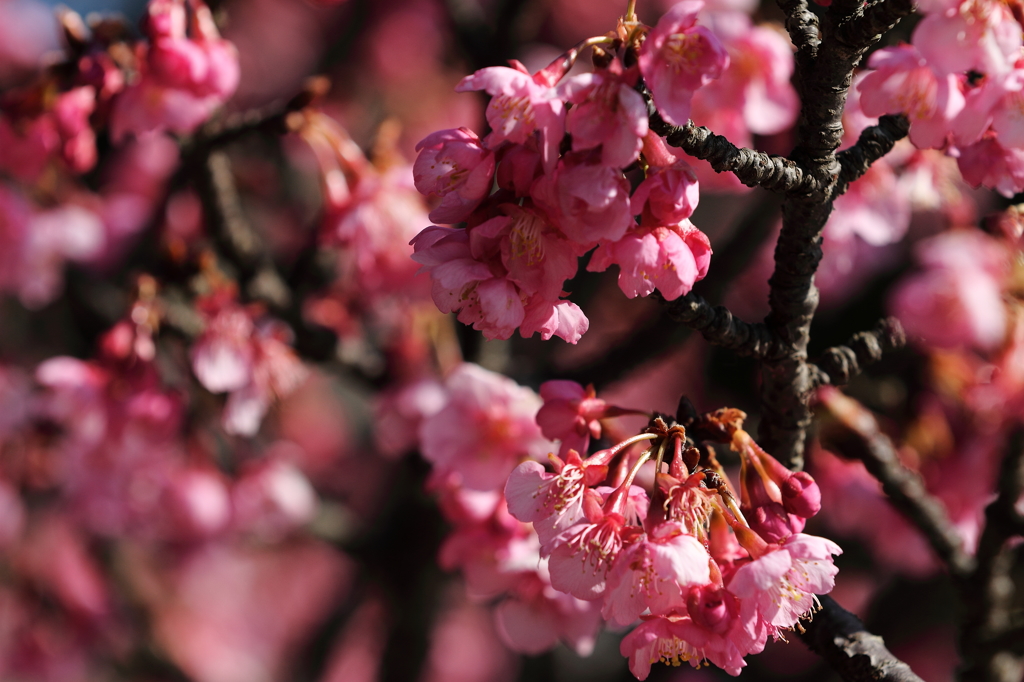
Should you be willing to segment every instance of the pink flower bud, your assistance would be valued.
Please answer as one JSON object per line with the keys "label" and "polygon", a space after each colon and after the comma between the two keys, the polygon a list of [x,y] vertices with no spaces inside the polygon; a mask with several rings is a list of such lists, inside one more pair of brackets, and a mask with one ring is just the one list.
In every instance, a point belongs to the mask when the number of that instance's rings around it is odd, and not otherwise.
{"label": "pink flower bud", "polygon": [[818,485],[808,473],[802,471],[795,473],[784,482],[781,488],[783,497],[783,504],[787,512],[805,518],[809,518],[817,514],[821,507],[821,494]]}

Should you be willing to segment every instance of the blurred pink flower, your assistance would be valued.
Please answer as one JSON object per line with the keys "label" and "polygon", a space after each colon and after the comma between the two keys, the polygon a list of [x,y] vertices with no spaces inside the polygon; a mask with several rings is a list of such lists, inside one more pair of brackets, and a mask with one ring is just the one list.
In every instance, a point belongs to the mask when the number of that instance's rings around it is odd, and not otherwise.
{"label": "blurred pink flower", "polygon": [[471,364],[461,364],[446,378],[445,385],[449,393],[448,404],[438,412],[424,420],[420,429],[422,455],[435,466],[435,475],[442,476],[450,472],[459,473],[466,488],[481,490],[500,488],[516,465],[523,459],[540,459],[553,450],[553,444],[543,437],[534,419],[542,401],[531,389],[519,386],[512,380]]}
{"label": "blurred pink flower", "polygon": [[990,350],[1002,344],[1007,330],[1007,311],[1002,297],[1006,278],[1009,274],[1009,256],[1000,243],[977,230],[948,232],[920,243],[916,250],[917,259],[925,267],[924,271],[906,278],[891,294],[890,307],[903,323],[908,335],[931,347],[948,348],[970,346],[983,350]]}

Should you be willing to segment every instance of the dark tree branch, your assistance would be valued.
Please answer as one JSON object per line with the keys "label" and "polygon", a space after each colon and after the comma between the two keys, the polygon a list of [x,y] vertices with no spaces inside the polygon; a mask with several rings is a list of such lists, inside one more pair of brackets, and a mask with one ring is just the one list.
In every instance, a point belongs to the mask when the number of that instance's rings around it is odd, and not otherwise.
{"label": "dark tree branch", "polygon": [[819,24],[817,15],[810,11],[806,0],[779,0],[778,4],[786,16],[785,26],[793,43],[797,49],[796,61],[806,67],[816,57],[820,42]]}
{"label": "dark tree branch", "polygon": [[[732,350],[740,355],[762,358],[773,358],[786,351],[780,341],[762,324],[751,324],[738,319],[724,306],[712,306],[700,296],[692,292],[673,301],[665,301],[667,312],[671,318],[699,332],[709,341],[715,344]],[[659,291],[652,295],[662,300]]]}
{"label": "dark tree branch", "polygon": [[[765,322],[769,329],[784,341],[789,351],[783,358],[762,363],[761,420],[759,428],[759,443],[792,470],[802,468],[806,434],[813,418],[808,404],[817,378],[806,360],[811,324],[820,298],[813,279],[822,256],[821,246],[822,232],[832,210],[842,167],[836,153],[843,136],[842,114],[854,71],[866,50],[878,38],[863,35],[843,26],[864,16],[860,0],[837,0],[828,8],[822,28],[822,39],[814,59],[797,61],[794,82],[803,105],[797,128],[797,144],[789,158],[810,178],[801,184],[801,191],[791,191],[783,208],[783,227],[774,253],[775,269],[770,280],[770,313]],[[842,33],[849,38],[844,42],[835,38]]]}
{"label": "dark tree branch", "polygon": [[704,127],[697,127],[691,120],[684,126],[678,127],[668,124],[650,104],[650,128],[665,139],[670,145],[681,149],[691,156],[708,161],[716,172],[733,172],[744,185],[751,187],[759,186],[775,192],[804,191],[811,178],[807,177],[798,165],[783,157],[770,155],[745,148],[739,148],[724,137],[715,134]]}
{"label": "dark tree branch", "polygon": [[1000,640],[1005,633],[1014,631],[1011,609],[1015,586],[1012,574],[1015,558],[1006,541],[1018,533],[1016,522],[1020,518],[1014,506],[1024,491],[1024,427],[1018,425],[1010,435],[1007,451],[1003,459],[997,485],[997,497],[986,509],[986,523],[980,538],[975,556],[976,570],[960,585],[966,612],[960,631],[960,645],[963,662],[959,677],[966,682],[1018,682],[1024,669],[1019,656],[1024,655],[1024,648],[1015,655]]}
{"label": "dark tree branch", "polygon": [[861,332],[855,335],[844,345],[826,349],[815,363],[819,370],[818,379],[819,384],[842,385],[861,372],[863,366],[877,362],[882,358],[884,352],[902,348],[906,341],[904,332],[898,320],[890,317],[880,321],[874,330]]}
{"label": "dark tree branch", "polygon": [[838,26],[834,35],[835,40],[854,49],[862,49],[874,44],[887,32],[896,26],[901,19],[911,14],[914,10],[913,0],[875,0]]}
{"label": "dark tree branch", "polygon": [[894,507],[922,532],[936,554],[947,566],[954,577],[960,579],[970,576],[974,568],[974,559],[964,551],[963,541],[951,523],[942,502],[928,493],[920,476],[902,465],[892,441],[880,430],[873,414],[855,401],[831,389],[821,400],[834,419],[823,428],[822,441],[830,448],[847,458],[861,461],[872,475],[879,481]]}
{"label": "dark tree branch", "polygon": [[800,621],[803,628],[800,636],[810,649],[822,657],[848,682],[923,682],[910,668],[907,664],[894,657],[887,649],[882,638],[866,631],[858,618],[841,607],[830,596],[824,595],[819,597],[822,608],[809,619]]}
{"label": "dark tree branch", "polygon": [[909,131],[909,121],[904,115],[884,115],[880,117],[878,125],[865,128],[855,145],[837,154],[841,167],[840,176],[833,196],[843,195],[851,183],[865,174],[872,163],[889,153],[898,141],[906,137]]}

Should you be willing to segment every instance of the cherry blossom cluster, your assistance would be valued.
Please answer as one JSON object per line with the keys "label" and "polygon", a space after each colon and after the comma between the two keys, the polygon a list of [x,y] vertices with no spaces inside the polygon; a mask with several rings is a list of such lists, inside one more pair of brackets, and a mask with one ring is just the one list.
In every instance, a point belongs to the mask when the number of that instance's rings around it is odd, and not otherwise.
{"label": "cherry blossom cluster", "polygon": [[[413,239],[414,259],[430,272],[433,298],[438,307],[493,338],[507,338],[518,328],[523,336],[558,337],[575,344],[590,324],[578,305],[563,299],[565,283],[577,273],[579,257],[596,247],[587,269],[598,272],[617,264],[620,288],[628,297],[645,296],[657,289],[669,300],[687,293],[707,272],[712,248],[706,236],[688,221],[699,199],[695,172],[648,129],[646,104],[635,88],[641,76],[665,119],[683,125],[689,118],[694,93],[720,75],[730,62],[725,48],[709,29],[696,23],[703,1],[687,0],[674,7],[651,29],[630,16],[622,18],[616,32],[583,43],[594,47],[594,72],[567,76],[581,48],[574,48],[534,75],[516,60],[511,67],[487,67],[462,80],[458,91],[484,90],[492,97],[485,113],[492,131],[483,139],[467,128],[439,131],[421,141],[414,169],[416,188],[439,201],[429,218],[437,223],[466,223],[466,227],[429,226]],[[625,172],[640,166],[643,177],[634,191]]]}
{"label": "cherry blossom cluster", "polygon": [[911,120],[910,139],[919,148],[942,149],[956,158],[964,178],[973,186],[985,185],[1009,197],[1024,189],[1024,127],[1019,114],[1024,82],[1021,23],[1008,4],[986,0],[938,0],[919,4],[919,9],[926,15],[913,32],[912,43],[882,49],[873,54],[867,64],[874,70],[860,83],[862,109],[869,115],[904,113]]}
{"label": "cherry blossom cluster", "polygon": [[[161,205],[165,185],[180,156],[176,143],[156,132],[190,134],[234,93],[240,76],[235,46],[220,37],[208,7],[200,0],[155,0],[148,5],[143,24],[146,40],[132,39],[130,28],[115,17],[90,18],[89,26],[74,12],[62,9],[59,17],[66,45],[63,56],[27,83],[4,91],[0,99],[0,219],[0,291],[15,293],[27,307],[38,308],[52,301],[61,291],[65,262],[103,268],[124,254]],[[97,168],[97,136],[108,135],[116,146],[90,184],[78,177]]]}
{"label": "cherry blossom cluster", "polygon": [[[441,565],[464,572],[470,592],[480,598],[500,598],[495,615],[505,641],[519,651],[538,653],[561,639],[581,653],[589,651],[603,620],[615,628],[640,623],[621,643],[634,675],[645,680],[653,663],[712,662],[735,676],[745,664],[744,656],[762,651],[769,635],[776,638],[814,611],[816,595],[831,591],[836,571],[831,556],[842,551],[831,541],[802,533],[806,520],[820,510],[820,491],[808,473],[791,473],[758,446],[742,428],[744,413],[729,409],[688,419],[687,426],[657,415],[642,432],[584,458],[591,440],[607,436],[608,419],[639,412],[610,405],[573,381],[551,381],[542,385],[540,395],[473,365],[461,365],[446,380],[447,403],[420,423],[422,454],[435,465],[433,480],[447,518],[456,527],[442,548]],[[738,498],[714,454],[711,442],[725,445],[741,458]],[[561,441],[560,454],[554,454],[552,440]]]}

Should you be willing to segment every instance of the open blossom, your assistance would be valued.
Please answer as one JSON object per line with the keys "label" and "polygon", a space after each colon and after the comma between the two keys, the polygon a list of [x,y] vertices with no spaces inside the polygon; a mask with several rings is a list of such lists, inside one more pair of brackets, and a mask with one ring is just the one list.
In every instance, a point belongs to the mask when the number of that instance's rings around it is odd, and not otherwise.
{"label": "open blossom", "polygon": [[728,53],[716,36],[706,27],[697,25],[697,15],[704,5],[703,0],[684,0],[669,10],[649,33],[639,53],[639,65],[657,108],[666,121],[675,125],[684,125],[690,117],[691,100],[695,91],[719,76],[729,63]]}
{"label": "open blossom", "polygon": [[608,585],[605,593],[603,616],[618,625],[627,625],[633,622],[648,608],[652,614],[664,614],[683,605],[685,591],[692,586],[705,585],[710,579],[709,557],[706,548],[678,522],[666,521],[653,528],[650,533],[636,540],[620,552],[608,575]]}
{"label": "open blossom", "polygon": [[512,472],[505,487],[505,495],[511,515],[525,523],[533,523],[540,539],[542,552],[546,554],[550,551],[552,541],[557,535],[584,518],[583,501],[588,488],[604,480],[608,472],[608,466],[604,460],[596,461],[582,460],[576,451],[570,450],[565,461],[552,454],[550,458],[556,469],[555,473],[548,473],[537,461],[524,461]]}
{"label": "open blossom", "polygon": [[1022,44],[1021,28],[1007,4],[990,0],[937,0],[927,10],[927,15],[915,28],[912,41],[934,70],[941,75],[956,74],[971,70],[986,74],[998,74],[1007,72],[1019,57]]}
{"label": "open blossom", "polygon": [[580,247],[568,241],[552,226],[543,213],[528,205],[505,204],[498,208],[502,214],[469,229],[471,250],[475,258],[482,260],[498,260],[507,272],[506,278],[525,294],[538,294],[549,300],[557,300],[567,279],[575,275],[578,266],[577,258],[582,252]]}
{"label": "open blossom", "polygon": [[543,437],[534,419],[541,404],[540,398],[530,389],[518,386],[514,381],[472,364],[464,364],[454,369],[445,382],[450,396],[448,404],[437,413],[424,419],[420,431],[423,455],[441,474],[458,473],[467,489],[487,490],[501,487],[513,469],[524,459],[540,459],[553,449],[552,444]]}
{"label": "open blossom", "polygon": [[566,123],[567,131],[572,137],[572,150],[579,151],[601,147],[601,160],[603,164],[619,168],[627,166],[637,159],[642,147],[642,140],[648,130],[647,110],[643,99],[622,72],[617,60],[612,66],[617,70],[607,69],[572,77],[563,82],[559,89],[563,97],[575,105],[568,113]]}
{"label": "open blossom", "polygon": [[689,292],[694,283],[706,276],[711,256],[710,243],[705,235],[685,219],[677,225],[649,228],[639,227],[629,232],[618,242],[601,244],[587,265],[590,271],[603,271],[612,265],[618,265],[620,269],[618,281],[620,289],[629,297],[648,296],[657,288],[667,300],[673,300]]}
{"label": "open blossom", "polygon": [[596,520],[578,524],[569,528],[556,539],[549,558],[549,567],[552,585],[557,589],[584,600],[593,600],[599,598],[605,590],[607,574],[624,545],[623,536],[629,527],[621,514],[613,512],[601,515]]}
{"label": "open blossom", "polygon": [[649,675],[653,664],[659,662],[674,666],[687,662],[696,667],[703,661],[704,657],[701,647],[707,640],[693,636],[699,633],[685,617],[654,617],[646,619],[620,642],[620,653],[629,659],[629,669],[638,680],[646,680]]}
{"label": "open blossom", "polygon": [[579,655],[584,656],[591,654],[602,623],[599,604],[582,600],[556,590],[546,583],[541,576],[537,575],[521,581],[512,594],[498,605],[495,611],[495,618],[499,633],[506,644],[515,651],[530,654],[535,654],[545,651],[561,640]]}
{"label": "open blossom", "polygon": [[455,223],[463,221],[490,192],[495,168],[494,153],[482,147],[476,134],[465,128],[434,132],[416,145],[419,154],[412,169],[416,188],[423,195],[441,197],[441,204],[430,212],[429,220],[440,223]]}
{"label": "open blossom", "polygon": [[884,48],[873,54],[869,60],[869,66],[874,70],[859,82],[861,108],[867,116],[879,116],[885,114],[905,113],[911,122],[910,139],[918,148],[940,148],[945,145],[953,120],[963,109],[965,101],[957,76],[952,73],[938,75],[914,45],[901,45],[896,47]]}
{"label": "open blossom", "polygon": [[1004,147],[994,133],[990,131],[975,143],[961,148],[957,163],[965,181],[973,187],[983,186],[993,188],[1008,199],[1024,189],[1024,148]]}
{"label": "open blossom", "polygon": [[776,628],[792,628],[801,617],[813,608],[816,594],[826,594],[832,590],[837,569],[831,556],[841,554],[842,550],[833,542],[824,538],[797,533],[788,537],[780,544],[769,544],[762,555],[739,567],[726,585],[728,590],[747,604],[754,606],[765,623]]}
{"label": "open blossom", "polygon": [[1005,74],[986,77],[982,82],[967,93],[965,106],[953,123],[954,141],[962,147],[976,142],[989,130],[996,134],[1001,144],[1007,147],[1024,147],[1024,121],[1021,114],[1024,103],[1024,63],[1019,62],[1015,69]]}
{"label": "open blossom", "polygon": [[485,145],[494,150],[505,141],[523,145],[536,134],[541,137],[539,147],[545,169],[551,171],[558,158],[558,147],[564,134],[565,118],[564,104],[554,87],[561,75],[549,67],[532,76],[520,62],[511,60],[512,67],[486,67],[463,79],[456,88],[458,92],[484,90],[493,96],[486,109],[486,117],[492,131],[485,139]]}

